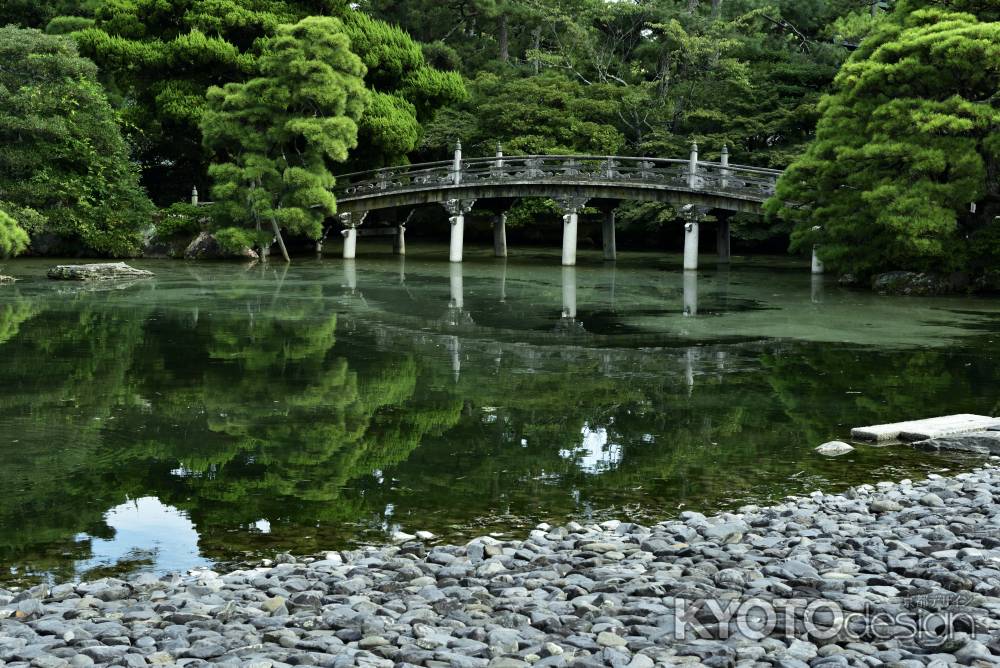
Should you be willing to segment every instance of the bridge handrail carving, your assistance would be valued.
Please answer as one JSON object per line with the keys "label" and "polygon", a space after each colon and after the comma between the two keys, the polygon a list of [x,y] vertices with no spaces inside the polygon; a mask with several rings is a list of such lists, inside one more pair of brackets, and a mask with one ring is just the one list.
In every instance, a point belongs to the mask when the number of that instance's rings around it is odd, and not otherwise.
{"label": "bridge handrail carving", "polygon": [[763,201],[772,195],[780,170],[703,161],[626,156],[572,155],[526,155],[471,158],[460,161],[440,161],[391,167],[339,175],[333,192],[341,199],[361,198],[411,190],[440,189],[479,184],[538,182],[557,184],[590,183],[609,183],[710,191],[728,193]]}

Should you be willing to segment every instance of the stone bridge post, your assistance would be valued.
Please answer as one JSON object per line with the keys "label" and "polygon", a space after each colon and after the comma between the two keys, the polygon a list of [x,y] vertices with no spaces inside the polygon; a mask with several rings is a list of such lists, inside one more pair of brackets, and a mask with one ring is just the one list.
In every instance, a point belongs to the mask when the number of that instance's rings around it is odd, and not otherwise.
{"label": "stone bridge post", "polygon": [[616,209],[619,202],[610,202],[601,207],[601,211],[603,216],[602,225],[603,257],[605,261],[616,261]]}
{"label": "stone bridge post", "polygon": [[449,256],[449,262],[462,262],[463,258],[464,234],[464,222],[465,214],[472,210],[476,200],[471,200],[452,199],[442,203],[449,215],[451,226]]}
{"label": "stone bridge post", "polygon": [[563,233],[562,266],[572,266],[576,264],[578,227],[578,214],[586,205],[588,198],[582,197],[565,197],[556,199],[563,211]]}
{"label": "stone bridge post", "polygon": [[[824,273],[824,265],[817,252],[818,244],[814,244],[812,249],[811,268],[811,273],[814,275],[820,275]],[[818,233],[822,230],[821,226],[813,226],[813,231]]]}
{"label": "stone bridge post", "polygon": [[460,141],[457,141],[454,153],[453,166],[453,183],[458,186],[462,180],[462,146]]}
{"label": "stone bridge post", "polygon": [[705,211],[689,203],[681,208],[681,212],[687,222],[685,224],[685,237],[683,267],[684,270],[697,270],[699,257],[699,222],[704,215]]}
{"label": "stone bridge post", "polygon": [[343,259],[348,260],[352,260],[356,258],[357,235],[357,227],[363,223],[367,215],[367,212],[347,212],[339,214],[340,219],[345,228],[342,232],[344,238],[343,255]]}
{"label": "stone bridge post", "polygon": [[697,168],[699,156],[697,143],[692,143],[689,160],[688,181],[688,187],[692,189],[697,188]]}
{"label": "stone bridge post", "polygon": [[562,308],[561,317],[565,319],[575,319],[577,314],[577,288],[576,271],[575,266],[564,266],[562,269]]}

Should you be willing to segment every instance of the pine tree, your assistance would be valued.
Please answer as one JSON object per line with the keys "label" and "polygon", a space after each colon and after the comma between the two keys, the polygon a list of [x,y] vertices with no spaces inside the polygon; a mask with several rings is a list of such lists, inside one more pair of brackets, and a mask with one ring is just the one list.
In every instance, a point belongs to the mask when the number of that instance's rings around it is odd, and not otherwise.
{"label": "pine tree", "polygon": [[[891,269],[950,271],[967,268],[977,253],[989,255],[1000,234],[994,217],[1000,214],[1000,109],[996,102],[1000,83],[1000,23],[982,21],[974,15],[935,8],[913,9],[924,3],[912,2],[901,5],[895,20],[880,24],[837,74],[834,92],[823,100],[815,143],[786,172],[768,209],[793,221],[792,248],[806,251],[816,244],[821,258],[834,268],[864,276]],[[997,3],[954,3],[983,6],[986,20],[998,18]]]}
{"label": "pine tree", "polygon": [[29,241],[28,235],[12,217],[2,210],[0,210],[0,257],[8,257],[20,254],[27,248]]}
{"label": "pine tree", "polygon": [[309,17],[294,25],[281,25],[259,60],[260,76],[245,83],[232,83],[208,90],[208,108],[201,123],[206,146],[222,158],[209,169],[215,183],[213,195],[235,222],[255,227],[256,233],[229,231],[222,237],[267,246],[261,227],[269,223],[287,262],[289,258],[281,236],[281,229],[313,238],[320,238],[323,219],[336,213],[336,202],[329,189],[335,184],[329,165],[347,160],[348,151],[357,145],[358,124],[368,100],[363,78],[366,70],[360,59],[352,52],[341,21],[328,17]]}

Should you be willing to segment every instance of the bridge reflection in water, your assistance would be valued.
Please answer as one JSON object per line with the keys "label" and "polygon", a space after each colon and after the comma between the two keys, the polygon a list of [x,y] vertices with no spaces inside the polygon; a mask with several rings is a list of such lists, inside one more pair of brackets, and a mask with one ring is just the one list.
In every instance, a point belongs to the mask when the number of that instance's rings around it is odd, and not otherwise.
{"label": "bridge reflection in water", "polygon": [[[450,216],[449,260],[457,264],[463,261],[465,216],[477,206],[493,212],[494,252],[497,257],[507,257],[506,212],[521,198],[542,197],[554,200],[563,211],[562,265],[576,265],[578,216],[588,206],[601,211],[604,260],[616,260],[615,210],[623,200],[673,204],[681,212],[685,226],[684,269],[698,269],[699,226],[711,211],[761,213],[763,202],[773,195],[781,171],[730,164],[728,148],[723,145],[719,162],[701,161],[696,143],[692,145],[690,156],[685,160],[619,156],[555,155],[504,156],[499,146],[494,157],[465,159],[459,142],[453,160],[388,168],[338,176],[335,189],[343,230],[343,258],[355,259],[358,236],[393,234],[396,254],[405,254],[405,229],[417,206],[441,204]],[[391,228],[360,228],[370,211],[384,209],[405,210],[405,220]],[[719,263],[730,262],[730,229],[727,215],[718,215],[717,247]],[[814,260],[813,273],[822,273],[821,264]]]}
{"label": "bridge reflection in water", "polygon": [[[449,263],[447,276],[448,299],[439,306],[441,314],[430,329],[426,320],[420,319],[410,326],[374,324],[376,339],[391,349],[391,340],[418,334],[419,338],[435,340],[448,352],[455,381],[460,380],[464,346],[495,346],[498,362],[507,349],[517,349],[523,353],[525,342],[505,342],[505,333],[517,331],[523,337],[523,330],[513,322],[509,328],[481,325],[466,305],[465,268],[464,263]],[[560,301],[558,309],[554,295],[551,309],[555,323],[546,333],[539,335],[544,343],[570,345],[576,353],[594,353],[602,355],[602,367],[607,375],[612,373],[614,359],[623,355],[633,356],[636,351],[602,350],[606,337],[588,330],[584,321],[578,319],[578,275],[576,266],[562,266],[560,274]],[[690,319],[699,316],[699,271],[684,271],[681,303],[676,313]],[[704,346],[681,347],[681,359],[685,383],[693,388],[697,367],[706,365]],[[602,292],[607,292],[606,300],[600,304],[590,303],[591,310],[617,311],[615,302],[617,269],[615,264],[606,264],[599,272],[603,278]],[[366,302],[363,282],[359,287],[356,260],[346,260],[342,262],[345,293],[351,298]],[[504,260],[499,269],[491,267],[499,278],[493,298],[486,301],[505,305],[508,301],[508,265]],[[712,282],[714,288],[711,297],[718,302],[727,302],[729,268],[725,267],[715,272]],[[817,306],[823,302],[824,283],[822,275],[812,275],[810,283],[809,302]],[[727,353],[724,348],[712,353],[708,364],[720,373],[724,371]],[[406,290],[406,257],[400,255],[398,262],[399,289]],[[685,336],[692,334],[682,327],[678,334]],[[353,321],[351,330],[359,328],[359,321]],[[425,271],[420,274],[422,280],[428,279]],[[704,317],[714,317],[716,313],[708,313]],[[702,271],[702,277],[712,276]],[[532,339],[531,346],[540,343]]]}

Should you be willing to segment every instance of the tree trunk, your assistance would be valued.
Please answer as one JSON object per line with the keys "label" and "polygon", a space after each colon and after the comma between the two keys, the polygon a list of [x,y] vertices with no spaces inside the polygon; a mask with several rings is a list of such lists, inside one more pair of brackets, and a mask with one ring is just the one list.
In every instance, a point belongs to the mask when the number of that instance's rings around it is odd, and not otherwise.
{"label": "tree trunk", "polygon": [[699,0],[687,0],[687,9],[688,13],[694,13],[698,8]]}
{"label": "tree trunk", "polygon": [[499,46],[499,56],[501,61],[505,63],[509,62],[509,42],[508,19],[506,14],[501,14],[499,21],[499,34],[498,38]]}
{"label": "tree trunk", "polygon": [[[541,27],[539,26],[534,29],[532,33],[534,40],[534,49],[536,52],[540,51],[541,41]],[[533,58],[534,72],[537,76],[540,71],[540,61],[537,55]]]}
{"label": "tree trunk", "polygon": [[878,15],[879,4],[878,0],[871,0],[871,7],[870,9],[872,18]]}
{"label": "tree trunk", "polygon": [[276,219],[271,215],[271,221],[274,234],[277,241],[283,257],[286,263],[290,263],[290,259],[278,225]]}
{"label": "tree trunk", "polygon": [[717,19],[721,17],[721,13],[723,0],[712,0],[711,10],[712,18]]}

